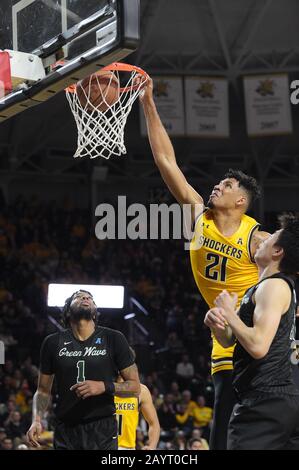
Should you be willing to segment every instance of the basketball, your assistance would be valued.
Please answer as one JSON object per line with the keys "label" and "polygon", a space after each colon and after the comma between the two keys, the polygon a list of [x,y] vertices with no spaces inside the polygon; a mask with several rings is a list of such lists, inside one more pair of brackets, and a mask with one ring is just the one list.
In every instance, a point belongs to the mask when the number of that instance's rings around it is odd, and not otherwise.
{"label": "basketball", "polygon": [[119,81],[112,71],[102,70],[90,76],[89,76],[82,80],[77,85],[77,95],[80,102],[81,106],[89,111],[92,111],[94,106],[98,111],[104,112],[119,99]]}

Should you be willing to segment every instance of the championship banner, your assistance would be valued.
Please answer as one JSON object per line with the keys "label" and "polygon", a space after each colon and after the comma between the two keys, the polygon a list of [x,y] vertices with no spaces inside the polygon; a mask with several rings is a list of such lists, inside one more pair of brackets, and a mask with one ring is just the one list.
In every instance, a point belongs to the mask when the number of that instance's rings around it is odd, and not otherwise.
{"label": "championship banner", "polygon": [[246,107],[247,131],[248,135],[252,137],[261,136],[288,134],[292,132],[292,123],[288,76],[285,74],[265,75],[245,77],[244,82],[245,101]]}
{"label": "championship banner", "polygon": [[[185,134],[184,112],[183,95],[183,83],[181,77],[172,77],[152,76],[154,84],[154,99],[162,122],[166,129],[167,133],[171,136],[181,136]],[[147,136],[147,131],[142,106],[140,108],[140,118],[141,132],[142,136]]]}
{"label": "championship banner", "polygon": [[186,121],[186,134],[189,136],[217,138],[229,137],[229,122],[228,99],[228,83],[226,79],[220,78],[198,77],[185,77],[185,84]]}

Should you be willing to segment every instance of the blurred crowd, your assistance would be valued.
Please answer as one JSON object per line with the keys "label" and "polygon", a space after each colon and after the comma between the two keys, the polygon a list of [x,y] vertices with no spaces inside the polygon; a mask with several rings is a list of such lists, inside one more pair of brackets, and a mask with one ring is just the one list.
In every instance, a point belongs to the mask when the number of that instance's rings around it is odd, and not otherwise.
{"label": "blurred crowd", "polygon": [[[193,280],[187,251],[183,251],[183,241],[141,241],[120,240],[98,241],[94,235],[94,227],[88,211],[75,209],[69,201],[60,206],[54,201],[43,203],[33,196],[29,201],[19,196],[13,205],[4,207],[0,213],[0,339],[5,343],[6,355],[5,365],[0,369],[0,448],[7,449],[25,449],[24,434],[30,424],[32,397],[36,388],[40,345],[44,337],[56,329],[49,321],[46,300],[48,282],[70,283],[122,284],[130,294],[140,301],[148,311],[152,321],[163,340],[158,351],[152,351],[146,368],[138,354],[138,344],[133,344],[137,351],[137,360],[142,380],[151,391],[161,425],[161,435],[160,448],[175,449],[184,449],[191,446],[206,448],[212,419],[213,387],[210,375],[210,334],[203,325],[203,318],[206,308],[195,287]],[[42,441],[45,448],[52,447],[53,414],[51,407],[44,421]],[[142,446],[147,440],[146,424],[141,420],[137,438],[138,446]],[[52,409],[56,408],[54,395]]]}

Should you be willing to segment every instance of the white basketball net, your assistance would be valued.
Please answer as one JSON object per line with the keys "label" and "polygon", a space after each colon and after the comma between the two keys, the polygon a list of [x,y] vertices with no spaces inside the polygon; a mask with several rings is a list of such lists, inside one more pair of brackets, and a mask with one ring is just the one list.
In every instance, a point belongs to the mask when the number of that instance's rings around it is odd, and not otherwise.
{"label": "white basketball net", "polygon": [[103,101],[97,103],[98,108],[103,102],[107,108],[105,111],[101,111],[91,103],[90,99],[91,91],[90,83],[94,83],[95,77],[99,85],[99,80],[96,74],[90,75],[88,91],[81,87],[81,93],[84,93],[86,103],[82,106],[75,88],[71,91],[67,89],[66,94],[70,107],[76,122],[78,133],[77,150],[74,157],[83,157],[88,156],[92,158],[102,157],[108,159],[113,155],[119,155],[126,154],[126,148],[124,142],[124,131],[128,116],[132,108],[133,103],[137,99],[141,92],[147,79],[147,74],[143,75],[137,70],[133,70],[129,72],[130,76],[126,84],[121,87],[120,74],[118,70],[112,71],[108,87],[115,76],[118,81],[118,98],[116,102],[110,106],[105,99],[105,91],[102,95]]}

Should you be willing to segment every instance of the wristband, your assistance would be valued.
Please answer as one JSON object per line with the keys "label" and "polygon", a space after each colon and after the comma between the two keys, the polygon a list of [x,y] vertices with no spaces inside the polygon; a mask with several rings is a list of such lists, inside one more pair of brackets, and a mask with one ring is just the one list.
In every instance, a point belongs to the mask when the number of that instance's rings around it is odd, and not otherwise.
{"label": "wristband", "polygon": [[110,395],[114,395],[115,393],[115,386],[113,382],[105,382],[104,380],[105,392],[106,393]]}

